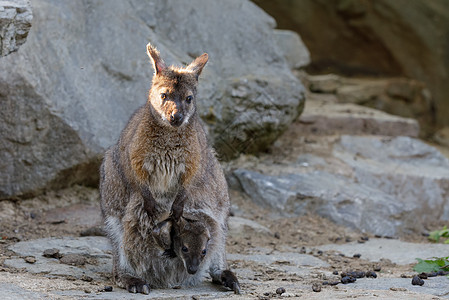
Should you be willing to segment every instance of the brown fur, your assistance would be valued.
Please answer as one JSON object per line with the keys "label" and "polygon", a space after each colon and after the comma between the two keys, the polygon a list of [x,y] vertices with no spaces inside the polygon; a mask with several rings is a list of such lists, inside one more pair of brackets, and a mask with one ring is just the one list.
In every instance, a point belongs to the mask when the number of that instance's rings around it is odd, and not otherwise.
{"label": "brown fur", "polygon": [[101,170],[100,190],[102,212],[106,230],[113,246],[113,276],[119,286],[125,287],[132,292],[149,292],[148,285],[155,287],[167,287],[175,285],[187,285],[197,281],[185,276],[183,261],[179,258],[168,259],[164,255],[164,246],[170,238],[164,231],[154,234],[158,224],[169,217],[172,209],[185,208],[190,211],[200,212],[210,217],[217,225],[212,238],[216,245],[209,255],[211,259],[208,263],[209,272],[214,281],[223,282],[222,275],[227,268],[225,253],[225,245],[229,207],[229,200],[226,182],[221,168],[212,149],[208,144],[205,132],[196,111],[196,100],[198,78],[208,59],[207,53],[199,57],[185,68],[167,67],[154,47],[147,45],[147,52],[152,61],[155,71],[147,103],[136,111],[121,134],[117,143],[106,151]]}

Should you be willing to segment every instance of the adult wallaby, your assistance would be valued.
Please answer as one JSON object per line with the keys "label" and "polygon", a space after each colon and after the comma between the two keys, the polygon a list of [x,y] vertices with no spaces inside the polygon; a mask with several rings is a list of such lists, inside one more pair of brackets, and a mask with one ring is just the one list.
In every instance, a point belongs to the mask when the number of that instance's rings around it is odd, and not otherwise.
{"label": "adult wallaby", "polygon": [[175,281],[184,280],[171,278],[185,266],[180,259],[166,260],[164,254],[165,250],[155,238],[154,230],[158,224],[169,217],[171,211],[185,206],[191,211],[200,211],[214,220],[218,225],[213,237],[216,246],[210,256],[208,269],[213,281],[232,287],[238,292],[238,281],[232,272],[228,271],[225,252],[225,245],[230,204],[226,182],[221,168],[212,149],[208,144],[205,132],[196,110],[198,79],[208,59],[208,54],[201,55],[185,68],[167,67],[156,49],[148,43],[147,50],[155,71],[147,102],[135,112],[122,132],[117,143],[106,151],[101,168],[100,188],[102,213],[106,231],[111,241],[113,250],[113,277],[117,285],[133,292],[149,293],[149,287],[170,287]]}

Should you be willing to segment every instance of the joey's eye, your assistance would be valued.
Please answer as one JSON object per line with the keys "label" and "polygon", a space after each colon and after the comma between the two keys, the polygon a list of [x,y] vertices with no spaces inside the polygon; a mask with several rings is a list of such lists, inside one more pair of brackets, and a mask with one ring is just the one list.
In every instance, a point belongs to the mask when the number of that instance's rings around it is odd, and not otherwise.
{"label": "joey's eye", "polygon": [[203,249],[201,253],[203,256],[206,255],[207,251],[206,249]]}
{"label": "joey's eye", "polygon": [[191,102],[193,98],[190,94],[189,96],[186,97],[186,101],[187,103],[191,103]]}
{"label": "joey's eye", "polygon": [[188,251],[188,248],[185,246],[183,246],[181,250],[185,253],[189,252]]}
{"label": "joey's eye", "polygon": [[165,100],[167,97],[166,93],[161,93],[160,96],[162,100]]}

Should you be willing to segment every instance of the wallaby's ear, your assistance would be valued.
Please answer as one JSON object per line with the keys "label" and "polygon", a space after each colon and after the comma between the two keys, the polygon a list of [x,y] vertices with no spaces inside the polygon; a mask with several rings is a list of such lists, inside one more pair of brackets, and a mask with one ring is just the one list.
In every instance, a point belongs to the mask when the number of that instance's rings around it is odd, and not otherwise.
{"label": "wallaby's ear", "polygon": [[208,55],[209,54],[205,53],[195,59],[192,63],[187,66],[187,70],[195,74],[197,79],[201,73],[208,60]]}
{"label": "wallaby's ear", "polygon": [[155,70],[155,73],[156,75],[160,73],[165,69],[167,68],[165,64],[165,63],[160,56],[159,51],[153,46],[149,43],[147,45],[147,53],[148,55],[151,59],[153,63],[153,66]]}

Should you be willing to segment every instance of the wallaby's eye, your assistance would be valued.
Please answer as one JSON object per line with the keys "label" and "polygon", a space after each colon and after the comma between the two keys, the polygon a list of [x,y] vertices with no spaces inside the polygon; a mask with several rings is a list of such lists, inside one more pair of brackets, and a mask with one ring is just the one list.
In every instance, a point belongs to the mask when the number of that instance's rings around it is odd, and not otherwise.
{"label": "wallaby's eye", "polygon": [[203,249],[201,253],[203,256],[206,255],[207,251],[207,249]]}
{"label": "wallaby's eye", "polygon": [[160,96],[162,100],[166,100],[167,96],[166,93],[161,93]]}
{"label": "wallaby's eye", "polygon": [[191,102],[193,98],[190,94],[189,96],[186,97],[186,101],[187,103],[191,103]]}
{"label": "wallaby's eye", "polygon": [[189,252],[188,251],[188,248],[185,246],[183,246],[181,250],[185,253]]}

